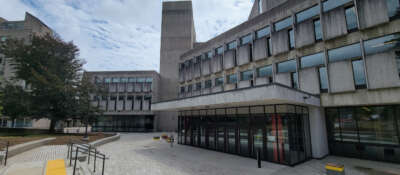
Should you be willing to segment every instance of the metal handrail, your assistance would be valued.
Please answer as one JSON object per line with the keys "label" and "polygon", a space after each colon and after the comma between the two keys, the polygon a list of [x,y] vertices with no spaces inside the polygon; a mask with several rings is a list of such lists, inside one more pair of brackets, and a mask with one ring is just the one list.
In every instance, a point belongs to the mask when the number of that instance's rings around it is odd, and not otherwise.
{"label": "metal handrail", "polygon": [[8,165],[7,164],[8,155],[10,143],[9,141],[0,141],[0,144],[5,146],[5,148],[6,146],[5,151],[4,166]]}
{"label": "metal handrail", "polygon": [[91,145],[85,144],[89,146],[86,146],[82,147],[82,144],[74,144],[72,141],[68,146],[68,156],[70,159],[70,166],[72,166],[72,157],[74,145],[75,145],[75,159],[74,164],[73,175],[75,175],[77,162],[79,152],[84,154],[88,154],[88,166],[90,163],[90,157],[94,156],[94,160],[93,167],[94,165],[93,172],[96,172],[96,164],[97,158],[102,159],[102,175],[104,175],[105,164],[105,160],[108,159],[105,154],[103,154],[96,150],[98,149],[94,147]]}

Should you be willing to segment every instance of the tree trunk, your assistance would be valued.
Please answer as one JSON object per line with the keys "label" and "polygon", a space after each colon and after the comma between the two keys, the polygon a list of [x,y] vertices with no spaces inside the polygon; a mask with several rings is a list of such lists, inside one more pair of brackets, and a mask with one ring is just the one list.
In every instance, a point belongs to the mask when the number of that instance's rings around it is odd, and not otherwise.
{"label": "tree trunk", "polygon": [[58,120],[52,119],[50,122],[50,124],[49,133],[54,134],[55,133],[55,129],[57,121]]}

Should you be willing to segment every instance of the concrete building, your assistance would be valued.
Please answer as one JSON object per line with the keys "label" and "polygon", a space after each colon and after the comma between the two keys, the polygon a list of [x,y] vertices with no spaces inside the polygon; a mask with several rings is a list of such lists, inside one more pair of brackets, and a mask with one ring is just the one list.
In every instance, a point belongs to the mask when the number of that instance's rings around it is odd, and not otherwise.
{"label": "concrete building", "polygon": [[160,75],[154,71],[121,71],[107,72],[103,71],[101,72],[85,72],[84,75],[89,77],[91,81],[99,87],[105,88],[107,93],[103,95],[93,95],[92,105],[98,107],[104,111],[103,115],[96,119],[96,121],[92,126],[92,131],[119,132],[150,132],[158,129],[159,118],[157,114],[151,110],[151,105],[152,101],[156,101],[160,99],[159,89]]}
{"label": "concrete building", "polygon": [[[24,21],[8,21],[0,17],[0,42],[4,42],[9,38],[19,39],[23,39],[28,42],[29,42],[32,36],[42,36],[48,34],[52,35],[53,33],[52,29],[50,28],[36,17],[26,12]],[[29,118],[16,120],[14,122],[14,126],[12,126],[12,122],[8,118],[4,116],[0,118],[0,127],[30,128],[43,129],[48,129],[50,125],[50,121],[46,119],[35,120],[27,119]],[[18,85],[25,87],[25,82],[21,80],[11,80],[12,77],[14,77],[14,72],[13,68],[10,64],[10,58],[5,58],[0,52],[0,84],[4,84],[5,81]]]}
{"label": "concrete building", "polygon": [[[254,158],[259,150],[263,160],[289,165],[295,165],[313,158],[323,158],[329,154],[400,163],[400,39],[399,0],[255,0],[248,20],[237,26],[201,44],[195,42],[191,1],[163,2],[163,20],[161,58],[161,85],[168,88],[167,93],[164,97],[162,89],[160,101],[153,102],[151,110],[178,112],[178,143]],[[168,82],[163,81],[163,77],[168,77]]]}

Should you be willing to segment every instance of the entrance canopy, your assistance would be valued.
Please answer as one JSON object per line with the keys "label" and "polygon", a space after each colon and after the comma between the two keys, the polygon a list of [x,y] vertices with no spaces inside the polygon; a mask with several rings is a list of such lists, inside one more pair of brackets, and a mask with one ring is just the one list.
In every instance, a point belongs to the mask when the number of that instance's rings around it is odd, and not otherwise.
{"label": "entrance canopy", "polygon": [[254,105],[277,104],[294,104],[320,107],[320,97],[315,95],[285,86],[280,84],[274,83],[274,84],[252,87],[250,88],[238,89],[216,93],[185,98],[161,102],[157,102],[152,104],[152,111],[184,110],[188,110],[210,108],[219,108],[228,107],[243,106]]}

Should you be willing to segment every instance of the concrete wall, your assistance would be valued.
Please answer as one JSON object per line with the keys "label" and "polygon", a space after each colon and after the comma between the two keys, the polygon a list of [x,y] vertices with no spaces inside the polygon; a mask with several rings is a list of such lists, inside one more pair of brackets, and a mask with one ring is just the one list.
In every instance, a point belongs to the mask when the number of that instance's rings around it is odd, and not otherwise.
{"label": "concrete wall", "polygon": [[329,75],[329,79],[330,89],[332,93],[354,91],[355,89],[354,80],[351,61],[341,61],[339,62],[330,63],[329,66],[329,72],[328,70]]}
{"label": "concrete wall", "polygon": [[308,92],[314,94],[319,94],[320,92],[319,78],[318,69],[317,67],[311,67],[309,68],[301,69],[299,72],[299,81],[300,89],[306,92]]}
{"label": "concrete wall", "polygon": [[109,100],[108,103],[108,109],[107,107],[108,111],[116,111],[115,108],[116,110],[115,105],[116,101],[114,100]]}
{"label": "concrete wall", "polygon": [[328,146],[326,122],[325,116],[324,109],[319,107],[310,106],[309,108],[310,128],[311,137],[312,153],[313,158],[322,158],[328,155],[329,154],[329,150]]}
{"label": "concrete wall", "polygon": [[377,54],[369,56],[366,57],[366,63],[369,89],[375,89],[395,87],[399,87],[400,85],[400,80],[398,75],[399,75],[397,68],[397,64],[395,58],[396,56],[393,50],[392,52],[384,53]]}
{"label": "concrete wall", "polygon": [[276,74],[275,78],[276,78],[275,82],[291,87],[291,78],[290,73],[278,73],[280,74]]}
{"label": "concrete wall", "polygon": [[194,65],[194,71],[193,73],[194,75],[193,74],[194,78],[197,78],[201,76],[201,63],[198,63]]}
{"label": "concrete wall", "polygon": [[263,59],[267,57],[267,39],[265,38],[261,38],[256,40],[255,39],[254,46],[253,58],[255,61]]}
{"label": "concrete wall", "polygon": [[345,11],[343,7],[338,7],[340,8],[337,8],[322,14],[322,21],[324,39],[327,40],[335,38],[347,34],[347,27],[345,15]]}
{"label": "concrete wall", "polygon": [[315,43],[315,35],[314,24],[313,19],[311,19],[298,24],[295,30],[295,37],[296,35],[295,44],[296,48],[299,48],[310,45]]}
{"label": "concrete wall", "polygon": [[272,51],[273,55],[276,55],[281,53],[288,52],[289,50],[289,39],[288,30],[286,29],[280,31],[272,33],[272,37],[271,39],[273,43],[272,46]]}
{"label": "concrete wall", "polygon": [[132,105],[133,105],[132,102],[134,101],[130,100],[126,100],[125,103],[125,111],[129,111],[133,110]]}
{"label": "concrete wall", "polygon": [[236,51],[234,50],[230,50],[226,52],[225,53],[223,60],[223,68],[225,69],[229,69],[235,67],[236,57]]}
{"label": "concrete wall", "polygon": [[357,4],[358,13],[360,25],[361,28],[366,28],[370,27],[390,21],[389,20],[389,19],[387,11],[387,6],[386,1],[382,0],[356,0]]}
{"label": "concrete wall", "polygon": [[211,60],[209,59],[205,59],[207,60],[202,60],[201,70],[201,74],[203,75],[207,75],[211,74]]}
{"label": "concrete wall", "polygon": [[143,97],[139,96],[135,96],[134,99],[134,110],[137,111],[141,110],[141,105],[143,101]]}
{"label": "concrete wall", "polygon": [[238,88],[244,88],[251,87],[251,80],[246,80],[248,81],[239,81],[238,84]]}
{"label": "concrete wall", "polygon": [[238,50],[238,58],[236,59],[237,61],[237,65],[243,65],[249,63],[251,59],[251,46],[249,44],[245,44],[247,45],[240,46]]}
{"label": "concrete wall", "polygon": [[212,61],[211,66],[211,71],[212,73],[216,73],[222,71],[223,57],[222,55],[218,55],[214,56],[211,60]]}
{"label": "concrete wall", "polygon": [[119,98],[117,101],[116,107],[116,111],[123,111],[124,109],[124,99],[120,100]]}
{"label": "concrete wall", "polygon": [[268,77],[257,77],[255,80],[255,85],[258,85],[256,86],[261,85],[269,84],[269,80]]}

